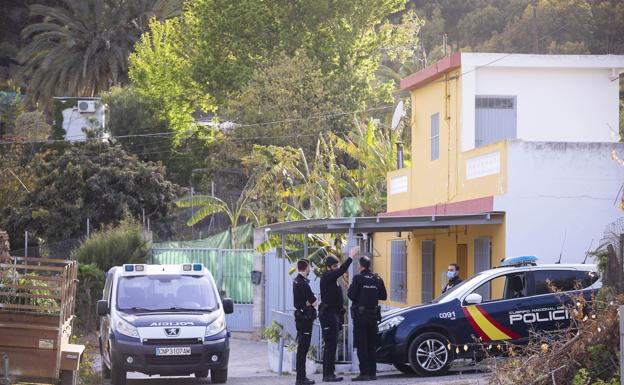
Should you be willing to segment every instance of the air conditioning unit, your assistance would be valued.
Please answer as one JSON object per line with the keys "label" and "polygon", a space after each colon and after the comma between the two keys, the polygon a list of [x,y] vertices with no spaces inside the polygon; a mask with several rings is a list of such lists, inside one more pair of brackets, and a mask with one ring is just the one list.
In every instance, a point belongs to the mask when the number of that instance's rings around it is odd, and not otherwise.
{"label": "air conditioning unit", "polygon": [[81,113],[86,113],[95,112],[96,110],[96,101],[92,100],[79,100],[77,104],[78,110]]}

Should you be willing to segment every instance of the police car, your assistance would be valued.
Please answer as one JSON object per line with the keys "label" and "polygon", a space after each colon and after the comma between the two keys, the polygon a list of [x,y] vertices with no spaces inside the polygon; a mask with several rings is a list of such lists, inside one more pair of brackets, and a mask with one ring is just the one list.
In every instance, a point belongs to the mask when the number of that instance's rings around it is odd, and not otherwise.
{"label": "police car", "polygon": [[163,265],[127,264],[111,268],[107,274],[102,300],[97,302],[97,313],[99,317],[99,339],[103,376],[112,379],[113,385],[125,385],[127,372],[140,372],[150,375],[188,375],[193,374],[197,377],[207,377],[209,372],[213,383],[226,383],[229,354],[229,333],[226,326],[225,314],[233,313],[233,303],[231,299],[221,299],[211,273],[200,264]]}
{"label": "police car", "polygon": [[[596,266],[588,264],[561,264],[537,265],[535,256],[507,258],[500,267],[481,272],[461,283],[429,303],[406,308],[394,309],[384,314],[378,327],[377,344],[377,361],[391,364],[404,373],[416,373],[420,375],[438,375],[446,372],[455,358],[476,358],[482,351],[474,342],[498,346],[507,342],[514,344],[527,343],[530,330],[546,332],[563,328],[569,325],[570,316],[567,305],[570,301],[571,295],[580,293],[589,298],[592,292],[601,287],[601,281],[596,271]],[[552,292],[556,286],[558,293]]]}

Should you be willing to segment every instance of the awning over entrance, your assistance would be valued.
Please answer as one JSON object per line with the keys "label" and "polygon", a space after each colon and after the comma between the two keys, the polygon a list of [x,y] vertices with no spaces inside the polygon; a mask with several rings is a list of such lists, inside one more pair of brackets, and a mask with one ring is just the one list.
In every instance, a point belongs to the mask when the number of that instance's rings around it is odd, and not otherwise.
{"label": "awning over entrance", "polygon": [[398,232],[426,228],[446,228],[450,226],[465,225],[486,225],[503,223],[504,212],[488,212],[478,214],[456,215],[408,216],[385,216],[314,219],[277,223],[264,226],[260,228],[275,235],[296,234],[350,233]]}

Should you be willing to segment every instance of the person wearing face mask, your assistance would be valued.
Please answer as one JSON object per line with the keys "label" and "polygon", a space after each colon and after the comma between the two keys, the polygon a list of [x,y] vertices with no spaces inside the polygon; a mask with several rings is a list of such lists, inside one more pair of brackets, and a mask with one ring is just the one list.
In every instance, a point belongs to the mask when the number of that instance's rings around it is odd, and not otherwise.
{"label": "person wearing face mask", "polygon": [[461,278],[459,276],[459,272],[460,268],[458,264],[452,263],[453,264],[449,264],[447,271],[447,277],[448,281],[442,290],[442,293],[444,293],[450,289],[458,285],[458,284],[462,282]]}

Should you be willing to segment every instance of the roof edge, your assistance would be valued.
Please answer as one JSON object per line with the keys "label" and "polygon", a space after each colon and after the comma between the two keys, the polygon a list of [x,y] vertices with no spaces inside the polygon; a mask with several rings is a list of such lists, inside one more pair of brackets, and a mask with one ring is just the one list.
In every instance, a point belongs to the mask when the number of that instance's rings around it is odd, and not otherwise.
{"label": "roof edge", "polygon": [[461,67],[461,52],[456,52],[448,56],[443,58],[432,65],[401,80],[400,85],[401,92],[402,91],[410,90],[428,83],[438,77],[453,70]]}

